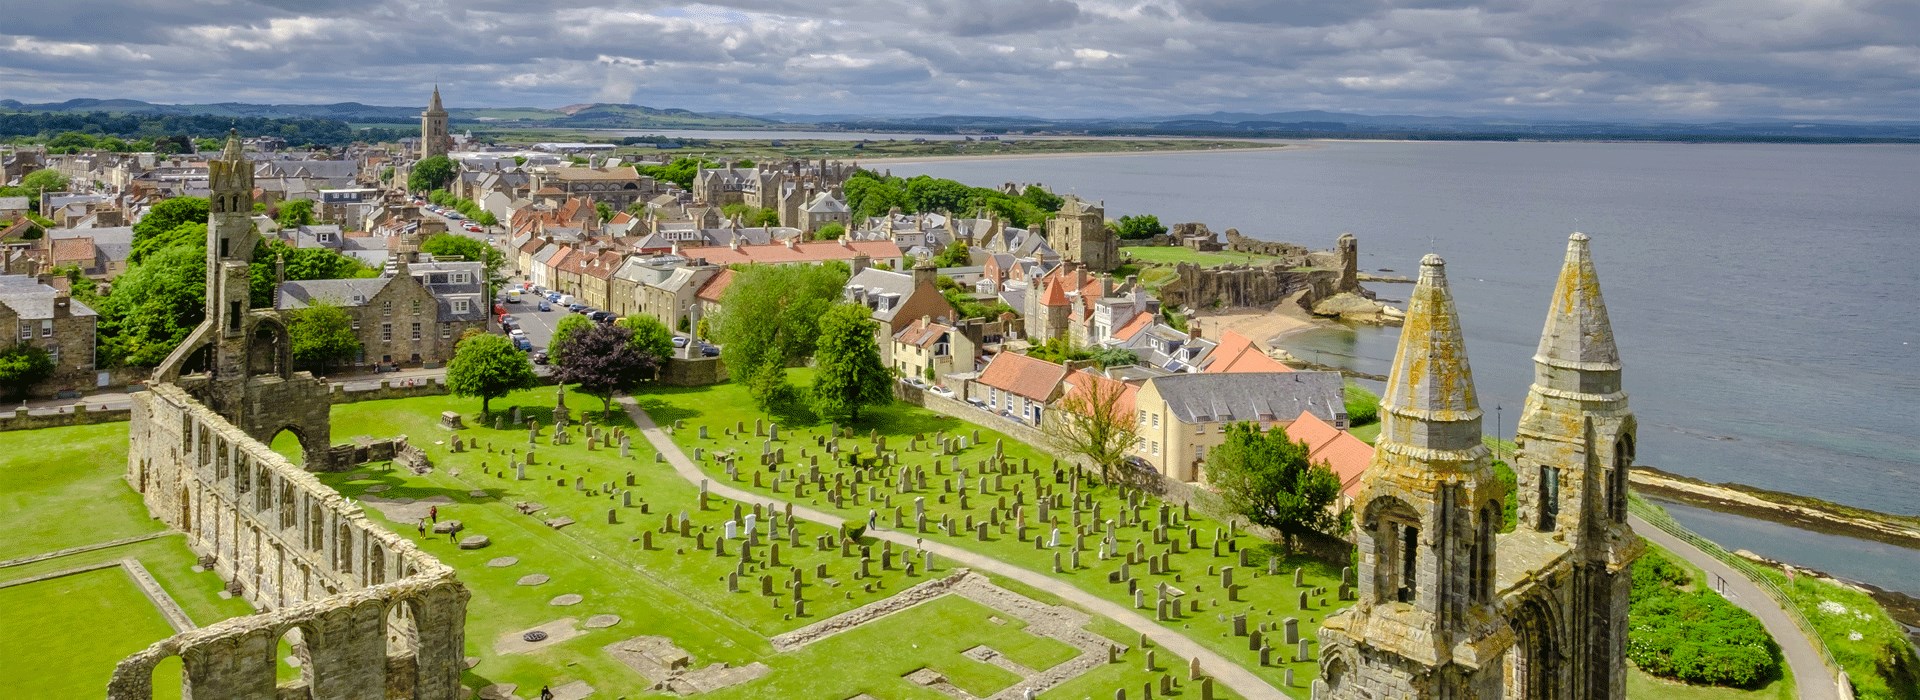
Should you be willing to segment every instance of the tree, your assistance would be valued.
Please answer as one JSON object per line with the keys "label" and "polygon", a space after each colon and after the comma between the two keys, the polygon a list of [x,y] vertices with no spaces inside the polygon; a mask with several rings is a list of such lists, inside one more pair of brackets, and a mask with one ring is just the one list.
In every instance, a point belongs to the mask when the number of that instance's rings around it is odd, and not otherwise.
{"label": "tree", "polygon": [[1037,185],[1028,185],[1023,191],[1020,198],[1040,209],[1049,212],[1056,212],[1064,205],[1064,199]]}
{"label": "tree", "polygon": [[47,349],[25,343],[19,343],[0,351],[0,392],[9,400],[25,399],[33,386],[51,377],[55,370],[55,365]]}
{"label": "tree", "polygon": [[250,265],[249,291],[250,305],[254,308],[266,308],[272,305],[277,275],[276,268],[277,260],[285,259],[285,281],[331,279],[367,278],[377,276],[380,272],[356,259],[325,248],[297,248],[277,240],[269,240],[256,247]]}
{"label": "tree", "polygon": [[174,244],[151,255],[115,280],[112,293],[97,305],[97,332],[100,339],[98,364],[105,366],[127,365],[145,367],[155,366],[165,359],[204,318],[206,275],[204,246],[196,241]]}
{"label": "tree", "polygon": [[22,177],[18,189],[23,190],[34,206],[38,206],[42,194],[52,192],[65,192],[70,185],[70,181],[68,177],[59,171],[50,169],[40,169],[27,174]]}
{"label": "tree", "polygon": [[673,333],[663,324],[651,316],[636,315],[623,317],[615,324],[632,331],[632,346],[636,351],[660,361],[672,356],[674,348],[672,343]]}
{"label": "tree", "polygon": [[[129,256],[129,263],[137,263],[149,253],[164,249],[168,244],[142,244],[157,238],[173,238],[167,235],[183,224],[206,224],[209,218],[210,209],[208,200],[202,197],[173,197],[159,202],[149,209],[133,226],[133,247]],[[204,238],[204,229],[200,232]]]}
{"label": "tree", "polygon": [[821,320],[815,355],[816,372],[811,390],[811,402],[815,413],[836,423],[849,424],[857,422],[861,408],[886,404],[892,400],[892,374],[881,358],[876,338],[878,326],[865,306],[857,304],[838,304],[831,307]]}
{"label": "tree", "polygon": [[414,191],[425,192],[443,187],[453,180],[457,172],[456,167],[450,159],[442,154],[421,160],[414,164],[408,178],[408,188]]}
{"label": "tree", "polygon": [[583,315],[577,314],[569,314],[558,321],[549,339],[548,348],[550,355],[555,354],[558,348],[566,344],[571,336],[594,327],[594,323]]}
{"label": "tree", "polygon": [[288,331],[293,361],[325,373],[336,362],[350,361],[361,351],[361,342],[352,327],[352,319],[342,308],[316,298],[307,307],[291,311]]}
{"label": "tree", "polygon": [[846,233],[846,227],[842,224],[838,222],[830,222],[814,230],[809,236],[809,240],[836,240]]}
{"label": "tree", "polygon": [[308,225],[314,221],[313,202],[308,199],[294,199],[280,204],[277,220],[277,223],[284,228],[293,228]]}
{"label": "tree", "polygon": [[1103,369],[1118,366],[1128,366],[1138,364],[1140,361],[1137,353],[1129,349],[1117,347],[1104,347],[1093,351],[1091,358],[1097,366]]}
{"label": "tree", "polygon": [[956,239],[946,246],[936,257],[934,262],[937,267],[963,267],[971,265],[970,249],[965,241]]}
{"label": "tree", "polygon": [[1226,509],[1256,524],[1273,528],[1291,537],[1311,531],[1323,531],[1337,522],[1329,508],[1340,495],[1340,481],[1325,464],[1310,464],[1307,444],[1290,440],[1284,430],[1276,428],[1263,433],[1255,423],[1242,422],[1229,425],[1225,441],[1221,446],[1209,452],[1204,470],[1207,480],[1218,492]]}
{"label": "tree", "polygon": [[615,212],[610,204],[603,202],[596,202],[594,206],[599,222],[609,222],[613,217]]}
{"label": "tree", "polygon": [[505,263],[505,257],[499,250],[481,240],[454,233],[439,233],[425,239],[421,244],[421,250],[438,258],[446,258],[456,256],[468,261],[481,262],[486,276],[489,297],[492,292],[503,280],[499,275],[499,270]]}
{"label": "tree", "polygon": [[722,346],[722,357],[733,381],[746,384],[763,407],[773,405],[778,397],[759,394],[756,388],[779,387],[779,383],[752,381],[768,364],[780,368],[813,355],[821,318],[840,298],[850,272],[844,264],[830,263],[816,266],[754,266],[735,272],[735,279],[723,295],[720,313],[702,319],[714,337]]}
{"label": "tree", "polygon": [[1057,450],[1086,457],[1100,468],[1103,480],[1125,461],[1127,451],[1139,438],[1134,403],[1124,383],[1085,371],[1068,376],[1069,389],[1055,410],[1045,412],[1042,431]]}
{"label": "tree", "polygon": [[611,397],[614,393],[631,389],[652,375],[659,359],[633,348],[633,331],[617,325],[593,325],[588,328],[569,335],[564,341],[552,344],[556,380],[563,384],[575,384],[579,392],[602,398],[604,417],[610,410]]}
{"label": "tree", "polygon": [[502,335],[483,334],[467,338],[457,345],[455,355],[447,364],[447,386],[455,396],[482,398],[482,419],[488,414],[491,399],[504,396],[513,391],[532,388],[538,385],[538,379],[527,356],[514,347],[511,341]]}
{"label": "tree", "polygon": [[1124,240],[1140,240],[1147,239],[1167,233],[1167,229],[1158,219],[1156,215],[1145,214],[1141,215],[1130,215],[1121,217],[1115,227],[1116,236]]}

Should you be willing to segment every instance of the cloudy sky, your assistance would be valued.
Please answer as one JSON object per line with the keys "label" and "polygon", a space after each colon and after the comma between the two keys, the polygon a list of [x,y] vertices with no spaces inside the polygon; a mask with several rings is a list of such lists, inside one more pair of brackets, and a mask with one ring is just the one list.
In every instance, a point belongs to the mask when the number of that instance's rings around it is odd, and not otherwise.
{"label": "cloudy sky", "polygon": [[418,104],[436,80],[452,106],[554,106],[595,101],[755,113],[996,114],[1077,117],[1319,109],[1380,113],[1699,120],[1726,116],[1920,120],[1920,2],[1905,0],[930,0],[753,0],[696,4],[617,0],[58,0],[8,12],[0,38],[0,97],[30,101],[123,97],[170,103],[213,101]]}

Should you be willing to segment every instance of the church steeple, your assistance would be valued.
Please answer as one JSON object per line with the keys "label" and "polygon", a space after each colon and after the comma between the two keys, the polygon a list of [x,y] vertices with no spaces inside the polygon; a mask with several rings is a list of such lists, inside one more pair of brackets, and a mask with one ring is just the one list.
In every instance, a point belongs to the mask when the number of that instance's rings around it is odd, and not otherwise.
{"label": "church steeple", "polygon": [[436,83],[433,90],[430,103],[427,109],[427,113],[444,113],[441,96]]}
{"label": "church steeple", "polygon": [[1548,373],[1548,368],[1617,373],[1620,369],[1620,361],[1589,249],[1589,237],[1576,231],[1570,236],[1565,259],[1555,290],[1535,360],[1539,365],[1537,375]]}
{"label": "church steeple", "polygon": [[1482,460],[1488,452],[1481,439],[1482,412],[1479,408],[1458,317],[1445,275],[1445,263],[1439,256],[1430,254],[1421,261],[1421,272],[1411,297],[1386,389],[1381,400],[1382,430],[1379,448],[1414,458],[1431,468],[1451,470]]}
{"label": "church steeple", "polygon": [[421,142],[419,156],[422,160],[436,156],[445,156],[451,148],[451,138],[449,134],[449,116],[443,107],[440,94],[436,83],[428,107],[421,115]]}

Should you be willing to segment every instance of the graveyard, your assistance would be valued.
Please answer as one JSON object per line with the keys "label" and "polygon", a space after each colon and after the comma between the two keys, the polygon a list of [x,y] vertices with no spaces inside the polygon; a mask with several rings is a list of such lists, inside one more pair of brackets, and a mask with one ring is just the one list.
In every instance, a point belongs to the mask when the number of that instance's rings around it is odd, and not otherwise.
{"label": "graveyard", "polygon": [[[1021,697],[1031,687],[1039,698],[1112,698],[1119,689],[1131,697],[1226,698],[1236,696],[1120,624],[1066,606],[1040,590],[967,570],[928,553],[791,517],[785,510],[720,498],[674,473],[620,410],[556,413],[556,391],[549,387],[494,400],[496,423],[479,424],[472,400],[432,396],[334,406],[334,442],[402,434],[426,452],[434,467],[422,475],[393,463],[320,477],[393,530],[410,538],[457,571],[472,593],[465,634],[471,667],[464,682],[485,697],[536,697],[544,684],[561,697],[819,697]],[[294,456],[298,444],[285,434],[274,448]],[[669,398],[703,401],[699,395],[647,396],[643,403]],[[1178,624],[1197,624],[1201,615],[1186,610]],[[568,395],[575,407],[598,404]],[[1305,696],[1304,674],[1292,692]]]}
{"label": "graveyard", "polygon": [[[1313,633],[1324,616],[1348,605],[1340,566],[1285,550],[1194,510],[1100,485],[1093,474],[1078,474],[1043,451],[956,419],[902,403],[868,410],[860,427],[840,432],[792,415],[785,426],[757,412],[742,386],[730,384],[695,388],[656,388],[634,398],[712,481],[786,500],[849,519],[970,550],[1050,576],[1134,610],[1201,643],[1294,696],[1304,698],[1318,667]],[[790,373],[797,385],[808,379],[804,369]]]}

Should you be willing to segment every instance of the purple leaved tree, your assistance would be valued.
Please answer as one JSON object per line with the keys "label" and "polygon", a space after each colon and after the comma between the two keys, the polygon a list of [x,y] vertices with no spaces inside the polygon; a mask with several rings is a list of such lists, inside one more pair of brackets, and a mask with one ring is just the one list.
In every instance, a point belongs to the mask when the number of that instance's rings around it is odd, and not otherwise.
{"label": "purple leaved tree", "polygon": [[601,398],[603,402],[603,418],[610,410],[611,398],[615,393],[632,389],[652,375],[661,360],[631,345],[632,330],[615,325],[596,325],[569,335],[554,348],[553,356],[557,369],[554,377],[563,384],[575,384],[580,392]]}

